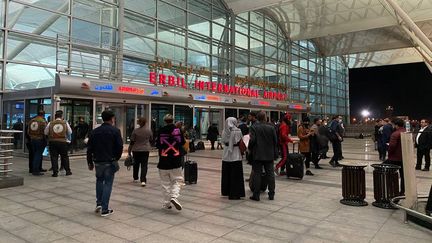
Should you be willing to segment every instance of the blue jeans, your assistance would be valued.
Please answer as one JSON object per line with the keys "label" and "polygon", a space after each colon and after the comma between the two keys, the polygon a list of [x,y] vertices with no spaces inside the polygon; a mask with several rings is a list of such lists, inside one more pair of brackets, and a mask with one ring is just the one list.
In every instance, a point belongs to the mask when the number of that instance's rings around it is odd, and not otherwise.
{"label": "blue jeans", "polygon": [[32,168],[32,172],[35,173],[39,173],[40,171],[42,161],[43,157],[43,152],[46,146],[46,144],[44,140],[38,139],[33,139],[35,140],[31,140],[31,144],[33,152]]}
{"label": "blue jeans", "polygon": [[113,165],[109,162],[105,163],[100,163],[95,165],[96,173],[96,196],[97,200],[96,202],[97,206],[102,206],[102,211],[104,211],[108,210],[109,202],[115,173]]}

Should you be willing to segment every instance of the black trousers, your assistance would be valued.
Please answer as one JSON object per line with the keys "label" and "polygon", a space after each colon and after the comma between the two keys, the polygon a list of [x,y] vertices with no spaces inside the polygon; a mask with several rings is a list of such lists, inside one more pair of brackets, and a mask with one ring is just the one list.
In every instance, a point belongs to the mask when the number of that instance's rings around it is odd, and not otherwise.
{"label": "black trousers", "polygon": [[335,162],[335,163],[339,161],[342,156],[342,152],[341,141],[337,140],[338,141],[334,141],[332,142],[333,152],[334,154],[332,158],[331,157],[331,161]]}
{"label": "black trousers", "polygon": [[425,168],[429,169],[430,167],[431,158],[430,157],[430,149],[419,149],[418,147],[417,152],[417,161],[416,168],[420,169],[422,164],[422,160],[424,156],[425,158]]}
{"label": "black trousers", "polygon": [[147,182],[146,179],[147,172],[148,168],[148,164],[149,152],[147,151],[134,151],[133,154],[134,163],[133,168],[133,178],[134,180],[138,180],[138,176],[140,168],[141,168],[140,179],[141,182]]}
{"label": "black trousers", "polygon": [[253,178],[254,185],[254,189],[253,196],[256,198],[260,198],[261,182],[262,169],[264,165],[265,175],[266,179],[268,183],[269,196],[271,196],[275,194],[275,180],[274,169],[274,165],[273,161],[253,161],[252,165],[252,169],[254,172],[254,180]]}
{"label": "black trousers", "polygon": [[311,152],[311,157],[312,163],[316,166],[318,166],[318,164],[320,160],[320,155],[319,151],[314,151],[316,152]]}
{"label": "black trousers", "polygon": [[222,166],[221,189],[221,193],[223,196],[227,196],[231,199],[240,199],[241,197],[245,197],[245,193],[244,182],[243,172],[242,161],[238,161],[230,162],[222,161]]}
{"label": "black trousers", "polygon": [[400,177],[400,194],[403,195],[404,195],[405,191],[404,179],[403,162],[401,161],[392,161],[388,160],[383,163],[389,164],[396,165],[400,167],[399,171]]}
{"label": "black trousers", "polygon": [[33,149],[30,141],[27,141],[26,145],[28,152],[28,161],[29,169],[29,173],[32,173],[33,171],[32,165],[33,161],[34,155]]}
{"label": "black trousers", "polygon": [[304,162],[305,162],[306,169],[309,169],[310,167],[310,162],[312,161],[311,157],[311,153],[309,152],[303,152],[300,154],[303,154],[305,158]]}
{"label": "black trousers", "polygon": [[54,174],[58,173],[59,168],[58,165],[58,158],[60,154],[61,164],[67,173],[71,171],[68,153],[68,144],[65,142],[50,142],[49,144],[49,148],[51,160],[52,168]]}

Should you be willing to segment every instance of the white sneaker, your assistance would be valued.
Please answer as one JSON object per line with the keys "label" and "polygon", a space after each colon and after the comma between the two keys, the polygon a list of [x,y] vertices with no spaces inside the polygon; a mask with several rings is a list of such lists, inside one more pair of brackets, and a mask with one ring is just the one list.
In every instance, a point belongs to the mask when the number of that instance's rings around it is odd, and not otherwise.
{"label": "white sneaker", "polygon": [[141,186],[144,187],[146,186],[146,182],[141,182]]}
{"label": "white sneaker", "polygon": [[102,208],[102,206],[96,206],[95,210],[93,211],[96,213],[100,213],[100,212]]}
{"label": "white sneaker", "polygon": [[133,183],[138,183],[138,180],[133,180]]}
{"label": "white sneaker", "polygon": [[176,198],[171,198],[170,202],[172,203],[177,210],[182,210],[182,206]]}

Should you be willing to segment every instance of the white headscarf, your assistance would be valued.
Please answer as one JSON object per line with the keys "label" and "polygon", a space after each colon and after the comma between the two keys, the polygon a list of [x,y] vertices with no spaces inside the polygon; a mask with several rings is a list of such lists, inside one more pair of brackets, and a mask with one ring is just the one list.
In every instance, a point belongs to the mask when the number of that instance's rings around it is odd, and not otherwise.
{"label": "white headscarf", "polygon": [[228,152],[232,153],[234,145],[238,143],[242,137],[242,136],[241,132],[239,128],[237,128],[237,119],[233,117],[230,117],[226,119],[224,129],[222,135],[222,142],[226,144],[227,142],[228,144]]}

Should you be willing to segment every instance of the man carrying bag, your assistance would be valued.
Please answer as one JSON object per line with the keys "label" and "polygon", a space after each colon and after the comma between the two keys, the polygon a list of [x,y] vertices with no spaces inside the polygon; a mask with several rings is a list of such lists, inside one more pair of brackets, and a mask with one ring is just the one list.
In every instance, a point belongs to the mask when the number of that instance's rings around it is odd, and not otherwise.
{"label": "man carrying bag", "polygon": [[119,170],[119,166],[118,161],[123,153],[123,143],[119,129],[113,126],[115,122],[115,116],[113,112],[109,110],[105,110],[102,114],[102,118],[104,122],[101,126],[92,131],[89,137],[87,152],[87,159],[89,171],[96,167],[96,199],[97,197],[95,213],[101,213],[102,218],[113,213],[113,210],[109,208],[109,202],[115,173]]}

